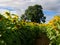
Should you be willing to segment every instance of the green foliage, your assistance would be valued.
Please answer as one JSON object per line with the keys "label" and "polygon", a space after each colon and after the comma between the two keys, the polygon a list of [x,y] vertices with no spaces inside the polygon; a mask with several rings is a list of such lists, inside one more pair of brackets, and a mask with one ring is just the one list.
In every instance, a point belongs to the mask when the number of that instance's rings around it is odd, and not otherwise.
{"label": "green foliage", "polygon": [[45,22],[46,17],[44,15],[42,10],[42,6],[40,5],[35,5],[33,6],[29,6],[28,9],[25,10],[25,12],[21,17],[22,20],[31,20],[31,22],[35,22],[40,23]]}
{"label": "green foliage", "polygon": [[60,45],[60,20],[59,22],[60,18],[59,15],[57,18],[57,16],[51,21],[47,24],[41,24],[33,22],[28,22],[17,20],[19,19],[17,15],[8,13],[6,13],[3,15],[0,14],[0,45],[34,45],[37,38],[42,36],[43,35],[47,36],[49,38],[50,42],[50,44],[48,45]]}
{"label": "green foliage", "polygon": [[18,35],[16,27],[14,30],[14,28],[16,24],[13,22],[13,24],[11,20],[6,18],[2,15],[0,15],[0,19],[1,17],[0,22],[0,45],[16,45],[14,44],[19,45],[21,44],[20,41],[19,35]]}
{"label": "green foliage", "polygon": [[45,27],[47,27],[46,30],[47,35],[50,40],[50,44],[48,45],[60,45],[60,16],[54,16],[54,18],[47,24],[49,25]]}
{"label": "green foliage", "polygon": [[[32,22],[31,24],[30,22],[23,22],[23,21],[22,22],[18,20],[18,18],[15,17],[16,15],[13,15],[9,13],[9,14],[5,13],[4,15],[0,15],[0,45],[34,45],[35,41],[36,38],[39,37],[41,34],[45,33],[41,29],[38,25]],[[12,16],[14,17],[12,18]],[[5,16],[4,15],[5,15]],[[6,15],[7,15],[7,16]],[[6,17],[5,17],[6,16]]]}

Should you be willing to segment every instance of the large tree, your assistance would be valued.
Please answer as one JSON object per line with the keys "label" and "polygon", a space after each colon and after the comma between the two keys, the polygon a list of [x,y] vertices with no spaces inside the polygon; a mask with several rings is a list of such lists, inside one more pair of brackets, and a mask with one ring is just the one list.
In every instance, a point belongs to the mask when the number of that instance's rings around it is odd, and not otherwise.
{"label": "large tree", "polygon": [[29,6],[28,9],[25,10],[25,12],[21,17],[22,20],[29,20],[27,21],[31,20],[31,22],[43,23],[42,22],[44,23],[46,18],[43,13],[43,10],[41,9],[43,9],[41,5],[35,5],[33,6]]}

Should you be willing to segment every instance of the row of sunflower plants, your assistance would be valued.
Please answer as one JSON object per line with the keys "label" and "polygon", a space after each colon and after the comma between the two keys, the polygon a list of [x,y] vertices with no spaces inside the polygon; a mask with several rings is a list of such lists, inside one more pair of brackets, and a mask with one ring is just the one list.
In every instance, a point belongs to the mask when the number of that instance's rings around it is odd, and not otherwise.
{"label": "row of sunflower plants", "polygon": [[[21,43],[19,37],[19,33],[18,35],[17,31],[18,33],[17,28],[16,26],[18,21],[17,20],[17,15],[10,14],[9,12],[5,12],[4,14],[0,14],[0,45],[20,45]],[[13,16],[13,17],[12,18],[12,16]]]}
{"label": "row of sunflower plants", "polygon": [[[30,22],[20,21],[18,16],[16,14],[12,14],[9,12],[4,12],[4,14],[0,14],[0,45],[34,45],[35,41],[35,39],[41,35],[41,34],[45,33],[45,32],[41,30],[41,28],[38,23],[32,22]],[[44,29],[43,28],[43,30],[44,30]]]}
{"label": "row of sunflower plants", "polygon": [[55,17],[48,22],[46,27],[47,27],[46,33],[47,31],[47,36],[49,37],[50,41],[50,45],[60,45],[60,16],[53,16]]}
{"label": "row of sunflower plants", "polygon": [[35,43],[36,38],[41,37],[43,33],[45,35],[49,38],[50,42],[50,44],[48,45],[60,45],[60,16],[54,16],[54,18],[46,24],[45,23],[41,24],[40,24],[33,22],[28,22],[21,20],[23,21],[20,21],[18,16],[16,14],[12,14],[9,12],[4,12],[4,14],[0,14],[0,45],[34,45]]}

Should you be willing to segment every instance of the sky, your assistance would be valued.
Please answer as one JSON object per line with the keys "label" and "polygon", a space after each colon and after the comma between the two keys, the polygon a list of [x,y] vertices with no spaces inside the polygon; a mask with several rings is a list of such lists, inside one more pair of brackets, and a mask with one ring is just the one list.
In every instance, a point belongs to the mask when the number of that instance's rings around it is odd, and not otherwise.
{"label": "sky", "polygon": [[24,12],[28,7],[29,6],[37,4],[42,5],[43,9],[44,15],[46,15],[47,19],[48,22],[54,15],[60,15],[60,0],[0,0],[0,11],[8,9],[7,10],[13,11],[11,12],[16,13],[16,11],[19,15],[20,16],[23,12],[24,14]]}

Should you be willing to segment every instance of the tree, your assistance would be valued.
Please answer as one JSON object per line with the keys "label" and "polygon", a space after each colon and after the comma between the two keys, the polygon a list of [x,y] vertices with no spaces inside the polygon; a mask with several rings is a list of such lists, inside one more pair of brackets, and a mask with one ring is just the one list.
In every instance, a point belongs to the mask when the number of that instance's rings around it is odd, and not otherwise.
{"label": "tree", "polygon": [[25,10],[25,12],[21,17],[22,20],[29,20],[27,21],[31,20],[31,22],[42,23],[43,22],[44,23],[46,18],[43,13],[42,9],[43,9],[41,5],[35,5],[33,6],[29,6],[28,9]]}

